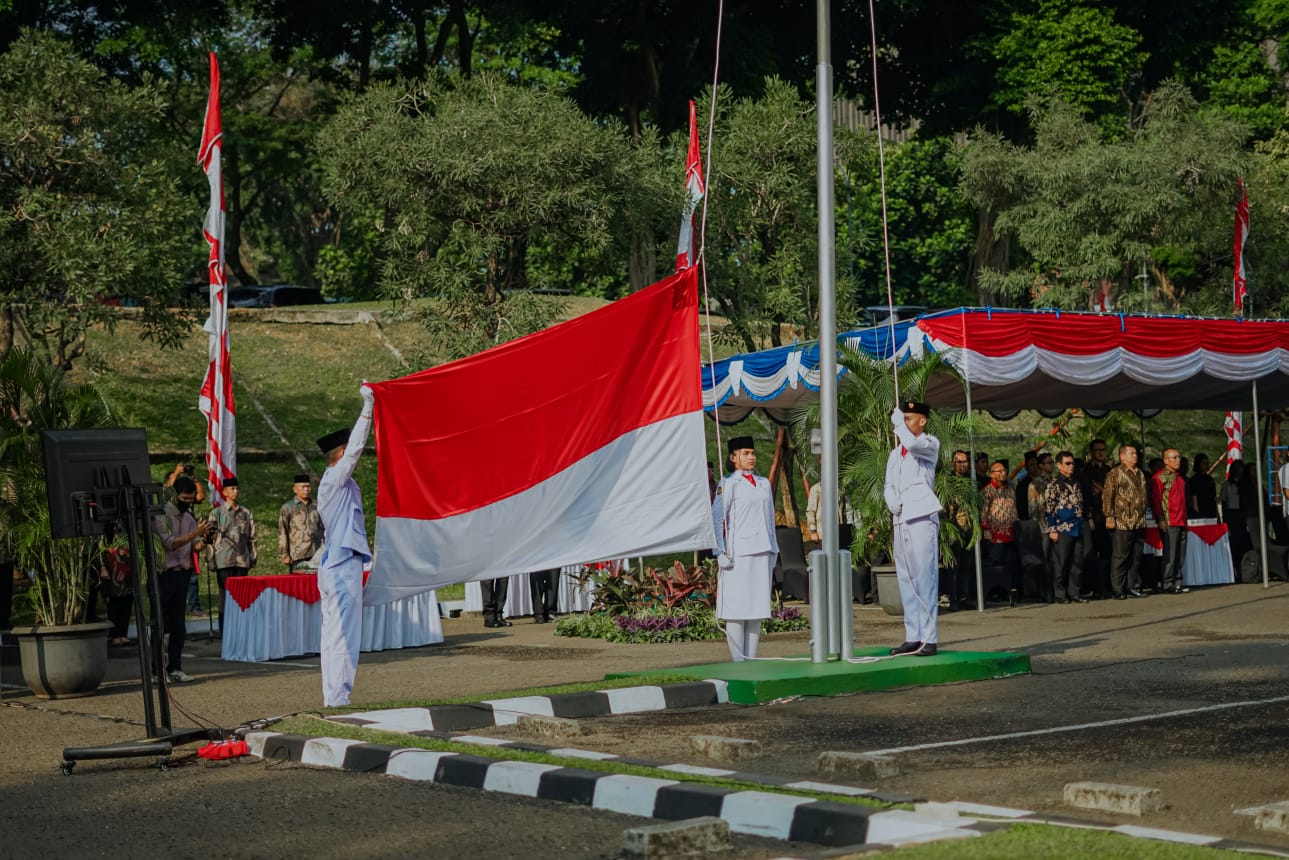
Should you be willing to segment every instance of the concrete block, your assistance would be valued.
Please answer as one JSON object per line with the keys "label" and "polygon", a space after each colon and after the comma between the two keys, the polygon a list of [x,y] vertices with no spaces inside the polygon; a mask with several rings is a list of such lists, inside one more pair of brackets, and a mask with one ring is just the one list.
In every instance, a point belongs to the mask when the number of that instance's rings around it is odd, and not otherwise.
{"label": "concrete block", "polygon": [[841,751],[823,751],[817,759],[817,769],[823,775],[834,778],[845,778],[859,780],[873,780],[899,776],[900,770],[897,762],[894,757]]}
{"label": "concrete block", "polygon": [[561,717],[529,714],[518,715],[517,726],[521,731],[530,732],[540,737],[561,739],[587,734],[586,727],[578,720]]}
{"label": "concrete block", "polygon": [[1165,805],[1159,789],[1089,782],[1067,783],[1064,787],[1064,801],[1067,806],[1140,816],[1161,810]]}
{"label": "concrete block", "polygon": [[759,758],[763,752],[761,741],[708,735],[692,735],[689,739],[691,747],[698,753],[716,761],[732,762]]}
{"label": "concrete block", "polygon": [[710,854],[730,849],[730,824],[718,817],[702,817],[687,820],[661,823],[625,830],[623,834],[623,856],[629,860],[667,860],[671,858],[704,857]]}
{"label": "concrete block", "polygon": [[1257,829],[1281,833],[1289,833],[1289,801],[1270,804],[1260,808],[1254,820],[1254,825]]}

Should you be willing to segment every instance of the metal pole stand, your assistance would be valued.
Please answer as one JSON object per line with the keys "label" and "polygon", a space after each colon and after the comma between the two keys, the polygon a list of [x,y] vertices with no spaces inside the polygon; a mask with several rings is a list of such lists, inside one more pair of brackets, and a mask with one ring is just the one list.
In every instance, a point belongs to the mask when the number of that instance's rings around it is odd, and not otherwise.
{"label": "metal pole stand", "polygon": [[828,661],[828,652],[830,620],[828,610],[830,604],[827,599],[828,589],[827,556],[824,550],[813,550],[808,557],[809,583],[810,590],[811,663],[823,663]]}

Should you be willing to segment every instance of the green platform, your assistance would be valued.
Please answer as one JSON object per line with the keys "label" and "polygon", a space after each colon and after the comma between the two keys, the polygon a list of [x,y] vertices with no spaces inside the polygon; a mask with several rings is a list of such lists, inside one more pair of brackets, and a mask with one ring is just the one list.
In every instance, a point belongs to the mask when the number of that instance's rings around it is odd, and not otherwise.
{"label": "green platform", "polygon": [[[759,660],[708,664],[642,672],[622,672],[605,675],[611,679],[658,673],[691,677],[695,680],[717,679],[727,681],[730,701],[741,704],[755,704],[793,696],[830,696],[856,692],[1000,678],[1030,673],[1029,655],[1018,652],[942,651],[934,657],[903,657],[883,659],[870,663],[829,662],[812,664],[807,656],[800,660]],[[854,650],[855,657],[888,656],[889,648],[868,648]]]}

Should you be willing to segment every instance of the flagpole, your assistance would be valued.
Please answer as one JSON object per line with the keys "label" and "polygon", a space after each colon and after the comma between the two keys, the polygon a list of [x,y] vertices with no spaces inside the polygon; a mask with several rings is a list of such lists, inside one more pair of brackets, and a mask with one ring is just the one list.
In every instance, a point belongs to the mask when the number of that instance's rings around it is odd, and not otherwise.
{"label": "flagpole", "polygon": [[[816,71],[818,248],[820,397],[822,510],[821,537],[826,566],[829,598],[837,594],[840,578],[850,572],[840,570],[837,401],[837,366],[835,300],[835,248],[832,105],[833,75],[831,64],[829,0],[817,0],[817,41],[818,63]],[[830,658],[850,658],[852,651],[852,642],[841,641],[844,635],[841,624],[830,624]],[[843,619],[852,612],[850,606],[835,606],[830,598],[812,605],[812,617],[819,614],[827,618]],[[835,652],[831,645],[839,645]]]}

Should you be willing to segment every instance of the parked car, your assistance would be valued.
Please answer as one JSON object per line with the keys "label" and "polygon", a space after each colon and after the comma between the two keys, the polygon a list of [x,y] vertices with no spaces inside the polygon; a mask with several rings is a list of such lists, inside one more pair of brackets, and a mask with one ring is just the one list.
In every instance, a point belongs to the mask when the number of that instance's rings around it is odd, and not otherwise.
{"label": "parked car", "polygon": [[270,285],[268,286],[246,286],[234,287],[229,290],[229,307],[238,308],[269,308],[300,305],[323,304],[323,299],[320,288],[292,285]]}

